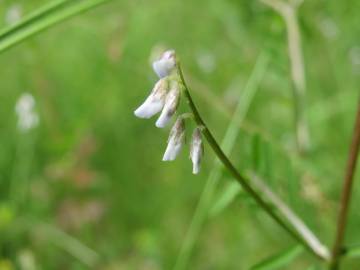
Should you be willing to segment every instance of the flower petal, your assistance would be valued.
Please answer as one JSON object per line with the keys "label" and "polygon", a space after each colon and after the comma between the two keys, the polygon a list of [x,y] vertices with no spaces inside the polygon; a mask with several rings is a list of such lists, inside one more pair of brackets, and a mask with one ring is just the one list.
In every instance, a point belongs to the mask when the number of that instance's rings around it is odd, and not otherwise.
{"label": "flower petal", "polygon": [[146,119],[150,118],[154,115],[161,111],[164,105],[164,100],[162,99],[155,99],[151,94],[144,102],[144,103],[137,108],[134,112],[135,115],[140,118],[146,118]]}
{"label": "flower petal", "polygon": [[163,157],[163,161],[170,161],[174,160],[181,150],[182,147],[185,143],[185,122],[183,118],[179,117],[173,126],[170,132],[167,147]]}
{"label": "flower petal", "polygon": [[190,153],[190,157],[193,164],[193,174],[198,174],[200,171],[200,167],[202,158],[204,151],[201,134],[201,132],[199,128],[196,128],[193,133],[191,144]]}
{"label": "flower petal", "polygon": [[141,106],[140,106],[136,109],[134,113],[137,117],[142,118],[149,118],[161,111],[164,106],[168,86],[168,82],[167,79],[160,79],[155,85],[151,93]]}
{"label": "flower petal", "polygon": [[163,110],[161,113],[161,114],[155,124],[156,126],[156,127],[160,128],[164,128],[168,123],[171,120],[172,114],[169,114],[169,112],[167,108],[165,106]]}
{"label": "flower petal", "polygon": [[159,60],[153,62],[153,68],[156,74],[161,78],[163,78],[171,74],[174,69],[176,65],[176,60],[175,51],[171,50],[167,50],[169,51],[164,52]]}
{"label": "flower petal", "polygon": [[182,148],[182,144],[176,144],[172,142],[168,144],[162,160],[165,161],[171,161],[175,160],[175,159],[180,152]]}
{"label": "flower petal", "polygon": [[171,89],[166,96],[165,104],[160,116],[156,122],[156,127],[162,128],[166,126],[169,121],[174,114],[175,113],[180,101],[180,94],[181,94],[178,82],[172,82],[172,87]]}

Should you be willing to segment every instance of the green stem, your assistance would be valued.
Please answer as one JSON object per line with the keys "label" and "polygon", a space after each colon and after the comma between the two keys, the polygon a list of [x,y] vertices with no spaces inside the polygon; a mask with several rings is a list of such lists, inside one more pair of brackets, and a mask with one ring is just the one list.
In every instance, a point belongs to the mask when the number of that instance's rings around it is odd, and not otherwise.
{"label": "green stem", "polygon": [[[218,159],[215,159],[208,178],[206,182],[187,232],[177,258],[174,268],[174,270],[183,270],[188,268],[188,263],[194,246],[208,215],[209,209],[214,196],[215,190],[222,176],[222,165]],[[269,57],[266,53],[261,53],[257,60],[254,68],[245,87],[242,91],[232,117],[221,144],[223,151],[228,155],[233,148],[240,130],[239,130],[238,125],[242,122],[257,91],[261,80],[267,67],[269,61]]]}
{"label": "green stem", "polygon": [[23,28],[28,25],[29,25],[44,16],[46,16],[55,11],[70,3],[74,2],[70,0],[56,0],[58,1],[53,1],[50,3],[41,7],[32,13],[22,19],[22,20],[15,24],[4,28],[0,30],[0,40],[1,40],[17,31],[21,30]]}
{"label": "green stem", "polygon": [[318,255],[306,241],[289,227],[287,223],[283,221],[277,213],[273,210],[271,205],[264,201],[250,185],[245,177],[240,174],[222,150],[200,115],[191,97],[189,89],[186,84],[181,67],[179,62],[178,65],[179,75],[184,87],[184,93],[188,104],[194,116],[194,119],[197,125],[204,127],[202,131],[204,136],[217,156],[224,166],[231,174],[235,179],[243,188],[256,202],[263,210],[291,236],[313,254],[321,259],[325,259]]}
{"label": "green stem", "polygon": [[57,5],[53,5],[48,7],[49,8],[44,8],[25,19],[25,22],[20,22],[18,26],[14,26],[13,28],[9,28],[5,30],[0,33],[0,53],[8,49],[48,28],[71,17],[91,9],[97,6],[111,0],[89,0],[85,1],[76,1],[78,2],[69,6],[61,6],[64,4],[68,4],[68,2],[57,2]]}

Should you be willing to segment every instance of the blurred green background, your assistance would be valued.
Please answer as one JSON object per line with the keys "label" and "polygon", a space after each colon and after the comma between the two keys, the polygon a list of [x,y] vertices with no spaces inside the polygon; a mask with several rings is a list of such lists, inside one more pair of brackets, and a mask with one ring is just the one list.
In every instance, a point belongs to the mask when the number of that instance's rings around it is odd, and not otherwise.
{"label": "blurred green background", "polygon": [[[337,205],[359,92],[360,74],[360,4],[359,0],[337,1],[304,1],[299,11],[299,18],[307,83],[306,110],[311,140],[311,150],[301,157],[296,153],[293,118],[293,101],[287,46],[286,27],[282,18],[272,9],[258,1],[214,0],[180,1],[152,0],[113,0],[95,9],[59,24],[0,55],[0,195],[0,269],[141,269],[145,270],[172,269],[175,263],[195,209],[215,158],[210,148],[205,144],[206,156],[199,176],[192,176],[187,146],[175,162],[165,163],[161,161],[169,130],[161,130],[154,127],[155,118],[147,121],[135,118],[132,111],[144,100],[157,78],[151,68],[150,56],[162,48],[174,48],[180,58],[196,103],[216,138],[220,141],[226,130],[232,113],[260,55],[265,55],[269,60],[231,155],[232,160],[240,170],[254,169],[295,210],[326,244],[333,244]],[[261,260],[297,244],[241,191],[226,207],[207,219],[197,239],[187,269],[247,269]],[[0,24],[5,27],[49,1],[41,0],[0,0]],[[25,92],[33,94],[39,124],[28,130],[19,130],[15,110],[16,101]],[[357,176],[346,241],[350,245],[360,244],[360,214],[356,204],[360,201],[359,180]],[[284,269],[322,269],[314,257],[304,252]],[[214,204],[232,180],[225,171],[214,199]],[[360,269],[360,259],[345,260],[344,269]]]}

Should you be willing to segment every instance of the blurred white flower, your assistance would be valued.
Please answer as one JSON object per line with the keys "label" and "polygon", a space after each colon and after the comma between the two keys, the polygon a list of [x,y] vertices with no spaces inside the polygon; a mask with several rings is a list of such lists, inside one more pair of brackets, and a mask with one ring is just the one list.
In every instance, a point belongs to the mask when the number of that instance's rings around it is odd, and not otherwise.
{"label": "blurred white flower", "polygon": [[20,4],[13,4],[7,11],[5,15],[5,23],[9,25],[12,25],[16,23],[21,19],[22,15],[22,8]]}
{"label": "blurred white flower", "polygon": [[360,48],[359,46],[355,46],[349,49],[348,56],[352,66],[353,70],[354,73],[356,74],[360,73]]}
{"label": "blurred white flower", "polygon": [[216,60],[213,54],[209,52],[205,51],[200,51],[196,56],[196,60],[198,65],[203,72],[207,73],[211,73],[215,70],[216,66]]}
{"label": "blurred white flower", "polygon": [[200,170],[201,161],[204,153],[204,151],[201,133],[199,126],[194,131],[192,137],[192,139],[190,149],[190,159],[192,160],[193,166],[193,174],[198,174]]}
{"label": "blurred white flower", "polygon": [[15,111],[18,117],[18,129],[23,132],[25,132],[36,127],[39,123],[39,117],[35,110],[35,100],[33,96],[29,93],[23,93],[16,102]]}
{"label": "blurred white flower", "polygon": [[142,118],[149,118],[151,117],[162,110],[164,106],[167,91],[168,87],[168,82],[166,78],[163,78],[158,81],[155,85],[151,93],[141,106],[140,106],[136,109],[134,113],[137,117]]}
{"label": "blurred white flower", "polygon": [[170,132],[168,143],[166,150],[163,157],[163,161],[173,161],[180,152],[182,148],[182,147],[185,143],[185,120],[181,117],[179,117],[177,121],[175,123]]}
{"label": "blurred white flower", "polygon": [[174,69],[175,71],[176,63],[176,55],[174,50],[168,50],[163,53],[159,59],[153,62],[153,68],[156,74],[161,78],[163,78],[171,74]]}
{"label": "blurred white flower", "polygon": [[181,92],[179,82],[176,80],[171,80],[170,83],[170,89],[167,95],[166,96],[165,104],[163,109],[155,125],[160,128],[161,128],[165,127],[170,120],[176,111],[177,108],[179,104]]}
{"label": "blurred white flower", "polygon": [[26,270],[33,270],[37,269],[34,255],[32,251],[28,249],[23,249],[25,250],[21,250],[18,255],[18,261],[21,268],[21,269]]}
{"label": "blurred white flower", "polygon": [[329,39],[334,39],[337,37],[338,33],[339,32],[338,27],[334,20],[333,20],[330,18],[322,18],[319,23],[319,27],[324,36]]}

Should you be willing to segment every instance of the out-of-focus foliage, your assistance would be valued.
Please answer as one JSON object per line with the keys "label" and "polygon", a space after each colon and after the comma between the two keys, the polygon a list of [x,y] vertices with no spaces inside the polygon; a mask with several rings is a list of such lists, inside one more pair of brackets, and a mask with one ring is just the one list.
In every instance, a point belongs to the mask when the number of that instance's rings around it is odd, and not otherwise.
{"label": "out-of-focus foliage", "polygon": [[[199,197],[215,157],[207,146],[203,170],[199,176],[192,175],[187,149],[172,163],[161,162],[169,130],[155,129],[154,122],[134,118],[133,111],[143,100],[156,81],[156,77],[150,66],[150,56],[160,48],[174,48],[180,57],[196,102],[219,142],[227,127],[232,112],[259,55],[263,52],[270,56],[270,62],[259,89],[252,103],[231,158],[241,170],[256,169],[282,198],[288,202],[325,243],[331,244],[333,240],[338,197],[359,93],[360,75],[360,6],[359,0],[337,1],[305,1],[299,11],[308,90],[306,111],[309,123],[312,148],[306,156],[297,158],[294,141],[293,106],[286,40],[286,29],[282,18],[259,1],[211,0],[151,1],[113,0],[104,5],[54,27],[0,55],[0,194],[0,269],[169,269],[173,267]],[[227,208],[207,220],[191,258],[189,269],[245,269],[295,244],[292,240],[242,193]],[[3,28],[49,1],[44,0],[0,0],[0,24]],[[24,92],[33,94],[39,122],[30,129],[19,129],[15,105]],[[360,244],[360,217],[356,205],[360,198],[360,191],[356,183],[348,229],[347,244]],[[304,251],[287,269],[307,269],[317,261]],[[357,269],[360,264],[359,258],[347,259],[343,269]],[[230,177],[225,173],[219,192],[225,188]]]}

